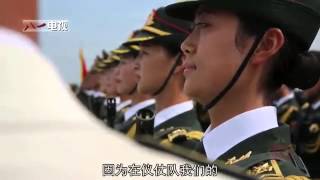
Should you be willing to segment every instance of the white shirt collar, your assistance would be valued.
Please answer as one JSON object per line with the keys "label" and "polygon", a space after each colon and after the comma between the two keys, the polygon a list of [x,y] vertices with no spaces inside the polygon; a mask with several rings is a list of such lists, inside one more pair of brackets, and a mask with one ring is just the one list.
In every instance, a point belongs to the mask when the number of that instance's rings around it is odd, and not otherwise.
{"label": "white shirt collar", "polygon": [[88,95],[90,96],[93,95],[94,91],[92,90],[85,90],[84,92]]}
{"label": "white shirt collar", "polygon": [[124,115],[125,117],[125,121],[128,121],[131,117],[135,115],[138,110],[139,112],[139,110],[147,107],[155,103],[155,100],[153,99],[148,99],[150,100],[146,100],[139,103],[135,105],[134,105],[127,110]]}
{"label": "white shirt collar", "polygon": [[283,97],[276,101],[275,102],[274,104],[278,107],[280,106],[289,100],[294,98],[294,94],[292,91],[291,93]]}
{"label": "white shirt collar", "polygon": [[99,91],[94,91],[93,96],[94,97],[96,98],[101,97],[105,97],[105,94]]}
{"label": "white shirt collar", "polygon": [[86,90],[84,91],[87,95],[92,96],[96,98],[99,97],[105,97],[105,94],[99,91],[91,90]]}
{"label": "white shirt collar", "polygon": [[128,100],[121,102],[118,104],[117,103],[116,111],[120,111],[122,109],[126,107],[132,103],[132,100]]}
{"label": "white shirt collar", "polygon": [[203,143],[206,154],[208,159],[213,161],[226,152],[234,146],[246,139],[264,131],[277,127],[278,127],[276,108],[272,106],[267,106],[248,111],[243,113],[232,118],[215,128],[211,130],[210,125],[205,133],[203,139]]}
{"label": "white shirt collar", "polygon": [[191,110],[193,109],[193,102],[191,101],[188,101],[181,103],[170,106],[157,113],[155,117],[154,123],[154,127],[156,127],[170,119],[178,115]]}
{"label": "white shirt collar", "polygon": [[118,106],[121,102],[121,98],[119,97],[115,97],[116,101],[116,103]]}

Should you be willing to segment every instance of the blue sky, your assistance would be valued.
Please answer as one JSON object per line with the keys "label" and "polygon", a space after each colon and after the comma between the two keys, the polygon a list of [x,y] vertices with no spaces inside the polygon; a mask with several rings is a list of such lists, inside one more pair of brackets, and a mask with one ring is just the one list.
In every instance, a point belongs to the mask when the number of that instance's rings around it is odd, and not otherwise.
{"label": "blue sky", "polygon": [[88,67],[91,66],[96,55],[101,53],[102,49],[111,50],[115,48],[123,42],[130,35],[132,31],[141,27],[144,23],[151,10],[175,2],[175,0],[89,0],[68,1],[62,0],[39,0],[39,19],[46,20],[56,19],[61,20],[69,20],[70,32],[43,32],[39,33],[40,45],[45,55],[49,57],[58,68],[63,78],[68,82],[72,82],[79,83],[80,79],[79,49],[83,48]]}
{"label": "blue sky", "polygon": [[[51,59],[57,67],[65,81],[75,83],[79,83],[80,79],[79,49],[83,48],[88,67],[91,66],[96,55],[101,53],[102,49],[109,51],[115,48],[128,38],[133,30],[140,28],[144,23],[151,10],[165,5],[174,3],[176,0],[89,0],[68,1],[64,0],[39,0],[39,19],[46,20],[56,19],[61,20],[69,20],[70,32],[45,32],[39,33],[40,45],[45,55]],[[320,38],[318,37],[314,43],[312,49],[320,49]]]}

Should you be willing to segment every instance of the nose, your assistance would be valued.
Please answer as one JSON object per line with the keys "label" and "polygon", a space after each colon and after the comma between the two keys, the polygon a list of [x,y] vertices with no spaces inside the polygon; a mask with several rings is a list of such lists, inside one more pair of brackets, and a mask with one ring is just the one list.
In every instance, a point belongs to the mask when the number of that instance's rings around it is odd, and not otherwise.
{"label": "nose", "polygon": [[188,34],[190,35],[182,42],[181,47],[180,47],[184,55],[187,56],[191,54],[195,53],[196,48],[195,47],[194,43],[192,41],[192,34]]}
{"label": "nose", "polygon": [[114,71],[114,72],[110,74],[110,77],[111,81],[118,82],[116,81],[120,80],[120,69],[118,66]]}
{"label": "nose", "polygon": [[120,70],[119,66],[114,70],[114,74],[116,77],[120,75]]}
{"label": "nose", "polygon": [[140,69],[140,61],[135,61],[134,64],[134,70],[139,71]]}

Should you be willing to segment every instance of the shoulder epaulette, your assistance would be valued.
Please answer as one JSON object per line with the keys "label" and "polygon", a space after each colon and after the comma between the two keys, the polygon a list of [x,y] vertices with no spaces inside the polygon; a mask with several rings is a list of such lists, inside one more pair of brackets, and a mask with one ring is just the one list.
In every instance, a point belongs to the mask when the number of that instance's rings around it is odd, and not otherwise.
{"label": "shoulder epaulette", "polygon": [[276,160],[270,160],[258,164],[250,168],[247,172],[247,174],[252,176],[256,176],[260,179],[267,180],[278,180],[276,179],[283,180],[309,180],[309,178],[305,176],[292,175],[286,176],[282,172],[278,163]]}
{"label": "shoulder epaulette", "polygon": [[163,139],[163,142],[168,141],[166,142],[172,143],[176,143],[193,140],[196,141],[200,141],[203,136],[203,132],[200,131],[190,130],[187,128],[178,127],[176,128],[171,127],[171,128],[166,129],[162,129],[158,132],[156,133],[156,137]]}

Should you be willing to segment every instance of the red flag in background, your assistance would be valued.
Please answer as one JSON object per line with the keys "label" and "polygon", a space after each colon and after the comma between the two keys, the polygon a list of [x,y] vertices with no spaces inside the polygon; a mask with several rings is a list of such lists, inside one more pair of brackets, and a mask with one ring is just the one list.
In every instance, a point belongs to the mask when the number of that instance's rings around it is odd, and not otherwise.
{"label": "red flag in background", "polygon": [[84,56],[83,50],[81,47],[80,52],[80,61],[81,75],[80,73],[81,78],[81,82],[84,80],[88,72],[87,71],[87,67],[86,62]]}

